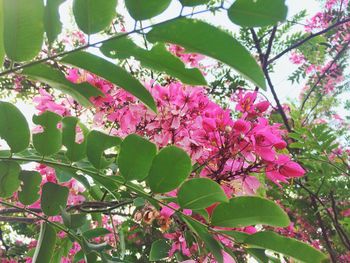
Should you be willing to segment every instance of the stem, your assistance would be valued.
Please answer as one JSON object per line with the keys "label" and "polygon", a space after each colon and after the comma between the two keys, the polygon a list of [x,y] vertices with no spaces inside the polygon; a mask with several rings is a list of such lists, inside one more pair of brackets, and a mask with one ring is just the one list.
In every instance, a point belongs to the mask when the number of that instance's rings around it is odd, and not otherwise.
{"label": "stem", "polygon": [[270,60],[269,59],[267,64],[271,64],[272,63],[276,60],[281,57],[285,54],[294,49],[302,45],[308,41],[309,40],[313,38],[328,32],[329,31],[345,23],[350,22],[350,18],[348,18],[340,21],[339,21],[336,23],[323,30],[313,34],[311,34],[307,37],[306,38],[299,41],[292,45],[288,48],[284,50],[271,59]]}
{"label": "stem", "polygon": [[36,213],[26,208],[22,208],[13,204],[3,201],[0,200],[0,204],[1,204],[8,207],[14,208],[32,215],[36,217],[57,228],[64,232],[73,238],[79,241],[80,239],[81,238],[72,233],[71,232],[60,225],[54,222],[49,221],[48,218],[47,218]]}
{"label": "stem", "polygon": [[329,65],[319,77],[316,82],[313,86],[309,91],[305,97],[302,103],[300,111],[303,111],[306,101],[308,100],[311,95],[311,94],[316,88],[321,81],[327,74],[328,72],[336,62],[347,49],[350,43],[350,39],[342,48],[337,54]]}
{"label": "stem", "polygon": [[337,262],[337,258],[335,252],[332,247],[331,243],[328,237],[327,231],[317,206],[317,203],[315,199],[311,194],[310,196],[311,202],[314,212],[316,215],[318,224],[319,224],[323,238],[325,242],[326,248],[330,256],[331,260],[332,263],[336,263]]}

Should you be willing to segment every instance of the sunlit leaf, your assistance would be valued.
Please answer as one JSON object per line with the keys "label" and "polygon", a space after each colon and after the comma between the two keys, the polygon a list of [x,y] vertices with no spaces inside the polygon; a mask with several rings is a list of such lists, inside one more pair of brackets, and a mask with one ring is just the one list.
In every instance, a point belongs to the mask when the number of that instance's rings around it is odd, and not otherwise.
{"label": "sunlit leaf", "polygon": [[44,14],[44,27],[49,43],[51,43],[56,40],[57,36],[61,33],[62,29],[62,24],[60,20],[59,10],[59,6],[66,0],[47,0],[46,3]]}
{"label": "sunlit leaf", "polygon": [[181,186],[178,192],[178,198],[179,204],[182,208],[193,209],[199,209],[208,207],[214,203],[219,202],[227,202],[228,198],[222,189],[219,184],[212,180],[207,178],[196,178],[187,181]]}
{"label": "sunlit leaf", "polygon": [[140,82],[124,69],[98,56],[85,52],[80,51],[70,54],[64,57],[61,61],[63,63],[69,64],[73,66],[81,68],[91,72],[121,87],[135,96],[139,99],[154,111],[156,111],[156,107],[154,99],[150,93]]}
{"label": "sunlit leaf", "polygon": [[309,263],[316,263],[325,262],[326,258],[326,255],[307,244],[291,238],[281,236],[273,232],[269,231],[259,232],[255,234],[249,236],[245,241],[249,246],[253,247],[266,249],[274,251],[293,258],[299,261]]}
{"label": "sunlit leaf", "polygon": [[272,25],[276,25],[277,23],[286,19],[288,9],[285,4],[285,0],[236,0],[233,4],[228,10],[228,15],[231,21],[236,24],[241,26],[248,27],[259,27]]}
{"label": "sunlit leaf", "polygon": [[125,0],[125,5],[130,15],[136,20],[144,20],[149,19],[165,11],[165,10],[170,4],[171,0]]}
{"label": "sunlit leaf", "polygon": [[141,48],[135,44],[132,40],[125,37],[106,42],[100,49],[103,53],[105,55],[109,57],[123,59],[128,58],[131,56],[140,61],[142,66],[147,67],[151,69],[169,74],[170,76],[178,78],[182,82],[186,84],[193,85],[207,85],[207,84],[201,72],[196,68],[186,68],[182,61],[167,51],[164,45],[159,43],[159,44],[154,45],[150,51]]}
{"label": "sunlit leaf", "polygon": [[212,224],[216,226],[227,227],[242,227],[259,224],[282,227],[287,227],[290,223],[290,221],[287,214],[276,204],[270,200],[258,197],[252,196],[243,196],[239,197],[235,197],[230,199],[229,203],[223,203],[217,206],[214,210],[212,216]]}
{"label": "sunlit leaf", "polygon": [[7,56],[14,61],[24,61],[32,59],[40,52],[43,43],[44,29],[43,21],[44,15],[44,2],[41,0],[5,0],[3,9],[4,11],[4,45]]}
{"label": "sunlit leaf", "polygon": [[33,123],[41,126],[43,130],[42,132],[33,134],[33,143],[34,147],[40,154],[44,156],[48,156],[57,153],[61,149],[62,143],[62,135],[61,131],[57,127],[62,118],[61,116],[55,113],[48,111],[46,111],[40,115],[33,115]]}
{"label": "sunlit leaf", "polygon": [[88,159],[91,163],[96,169],[102,169],[108,166],[114,160],[107,159],[104,155],[104,151],[110,148],[115,147],[120,145],[121,141],[120,137],[111,136],[98,131],[92,131],[88,134],[87,139],[87,155]]}
{"label": "sunlit leaf", "polygon": [[18,198],[21,203],[25,205],[30,205],[32,204],[39,199],[40,195],[39,196],[40,184],[42,180],[42,176],[36,171],[21,171],[19,178],[22,182],[21,185],[21,189],[18,193]]}
{"label": "sunlit leaf", "polygon": [[103,0],[103,2],[100,0],[73,0],[73,12],[76,22],[78,26],[84,33],[88,34],[92,34],[97,33],[103,30],[110,25],[112,21],[116,14],[116,10],[117,0]]}
{"label": "sunlit leaf", "polygon": [[158,41],[167,43],[168,42],[183,46],[189,52],[193,52],[200,53],[218,60],[230,66],[246,77],[248,79],[261,88],[265,89],[266,87],[264,76],[262,70],[256,61],[248,51],[234,38],[229,33],[207,23],[199,20],[185,18],[181,18],[164,23],[153,28],[147,35],[148,40],[153,43]]}
{"label": "sunlit leaf", "polygon": [[118,158],[118,166],[120,170],[121,174],[125,179],[129,181],[134,180],[142,180],[146,178],[152,164],[153,159],[156,154],[157,150],[156,145],[145,139],[135,134],[131,134],[124,139],[122,143],[120,148],[120,152]]}
{"label": "sunlit leaf", "polygon": [[10,103],[0,101],[0,137],[6,141],[10,148],[12,152],[16,153],[25,150],[29,146],[30,138],[30,133],[28,124],[24,116],[15,106]]}
{"label": "sunlit leaf", "polygon": [[91,97],[103,96],[103,93],[98,89],[94,87],[87,83],[75,84],[72,83],[66,79],[63,73],[58,70],[51,67],[47,65],[40,64],[26,68],[20,73],[27,76],[30,79],[42,82],[47,84],[51,86],[51,87],[60,91],[64,94],[70,95],[81,104],[87,107],[93,105],[90,101]]}
{"label": "sunlit leaf", "polygon": [[0,197],[2,197],[7,198],[12,196],[15,191],[19,188],[20,184],[19,176],[21,169],[21,168],[17,162],[13,161],[2,161],[4,160],[0,161]]}
{"label": "sunlit leaf", "polygon": [[210,2],[210,0],[180,0],[181,4],[184,6],[194,7],[195,6],[202,5],[206,4]]}
{"label": "sunlit leaf", "polygon": [[153,161],[149,174],[147,178],[148,183],[152,191],[156,193],[165,193],[170,191],[178,187],[189,175],[191,171],[191,160],[187,153],[183,150],[177,147],[173,146],[169,146],[162,149],[156,156]]}
{"label": "sunlit leaf", "polygon": [[[88,130],[83,124],[79,123],[79,119],[75,117],[65,117],[62,121],[62,141],[63,145],[67,148],[66,155],[70,161],[74,162],[78,161],[82,159],[86,156],[86,146]],[[83,138],[81,142],[77,142],[77,136],[78,130],[76,129],[80,129],[80,134],[82,134]]]}

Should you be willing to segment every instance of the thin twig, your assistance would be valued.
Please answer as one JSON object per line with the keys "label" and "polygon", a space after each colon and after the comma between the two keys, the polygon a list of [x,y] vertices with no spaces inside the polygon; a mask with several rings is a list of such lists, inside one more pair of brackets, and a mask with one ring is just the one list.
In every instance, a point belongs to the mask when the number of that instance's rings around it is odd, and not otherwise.
{"label": "thin twig", "polygon": [[307,37],[297,42],[284,50],[272,58],[273,59],[268,60],[268,63],[266,64],[270,64],[281,57],[285,54],[294,49],[302,45],[311,39],[318,36],[328,32],[329,31],[345,23],[350,22],[350,18],[346,18],[348,19],[341,20],[325,29],[313,34],[311,34]]}

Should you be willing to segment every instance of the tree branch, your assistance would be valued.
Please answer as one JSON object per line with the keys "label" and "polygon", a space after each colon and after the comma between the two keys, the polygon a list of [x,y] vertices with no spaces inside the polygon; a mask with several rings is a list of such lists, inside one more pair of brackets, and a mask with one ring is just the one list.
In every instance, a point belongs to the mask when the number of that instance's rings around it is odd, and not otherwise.
{"label": "tree branch", "polygon": [[346,42],[342,48],[337,54],[332,61],[317,80],[315,84],[313,86],[309,91],[305,97],[302,103],[300,111],[301,111],[304,109],[306,101],[308,100],[312,93],[320,83],[322,79],[326,76],[328,72],[336,62],[347,49],[350,43],[350,39],[348,42]]}
{"label": "tree branch", "polygon": [[4,216],[0,216],[0,221],[3,222],[13,222],[20,223],[31,224],[36,222],[41,219],[34,218],[20,217]]}
{"label": "tree branch", "polygon": [[349,18],[339,21],[325,29],[316,33],[312,34],[311,34],[307,37],[297,42],[284,50],[268,61],[267,64],[270,64],[281,57],[285,54],[294,49],[302,45],[311,39],[318,36],[328,32],[329,31],[345,23],[350,22],[350,18]]}

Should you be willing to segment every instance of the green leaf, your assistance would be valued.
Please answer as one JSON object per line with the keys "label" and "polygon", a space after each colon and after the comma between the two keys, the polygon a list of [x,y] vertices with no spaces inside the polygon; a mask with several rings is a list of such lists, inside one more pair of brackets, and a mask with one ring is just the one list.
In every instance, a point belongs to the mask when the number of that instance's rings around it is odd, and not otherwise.
{"label": "green leaf", "polygon": [[40,174],[38,172],[34,171],[21,171],[19,177],[19,178],[22,182],[21,185],[21,189],[18,193],[18,197],[20,202],[24,205],[30,205],[37,201],[39,199],[40,195],[39,196],[40,185],[42,178]]}
{"label": "green leaf", "polygon": [[21,168],[17,162],[13,161],[0,161],[0,197],[7,198],[12,196],[15,191],[19,188],[20,184],[19,176],[21,169]]}
{"label": "green leaf", "polygon": [[64,166],[60,165],[50,164],[50,167],[54,168],[55,170],[56,177],[59,183],[66,182],[70,180],[72,178],[74,178],[82,184],[86,189],[90,189],[90,184],[89,182],[83,174],[77,173],[77,171],[75,168],[71,167]]}
{"label": "green leaf", "polygon": [[249,254],[253,256],[258,262],[263,263],[269,263],[269,259],[266,255],[265,252],[266,251],[262,249],[248,248],[246,250],[248,253]]}
{"label": "green leaf", "polygon": [[61,208],[61,215],[65,226],[71,229],[76,229],[82,226],[86,223],[86,215],[84,214],[71,214],[66,211],[66,210]]}
{"label": "green leaf", "polygon": [[194,7],[195,6],[202,5],[206,4],[210,2],[210,0],[180,0],[181,4],[184,6]]}
{"label": "green leaf", "polygon": [[165,239],[160,239],[153,242],[151,248],[149,258],[150,261],[156,261],[161,260],[168,257],[169,255],[170,246],[166,241]]}
{"label": "green leaf", "polygon": [[94,87],[87,83],[75,84],[72,83],[66,79],[63,73],[56,69],[50,67],[50,66],[42,64],[38,64],[27,68],[23,70],[21,74],[26,75],[30,79],[44,83],[48,84],[53,88],[58,90],[65,94],[72,96],[73,98],[81,104],[86,107],[91,106],[90,98],[92,97],[103,96],[103,94],[98,88]]}
{"label": "green leaf", "polygon": [[82,234],[86,239],[90,239],[106,235],[111,233],[110,231],[105,228],[94,228],[96,229],[91,229],[84,232]]}
{"label": "green leaf", "polygon": [[170,4],[172,0],[125,0],[125,4],[128,11],[132,18],[136,20],[144,20],[149,19],[164,12]]}
{"label": "green leaf", "polygon": [[44,9],[44,4],[42,0],[4,0],[4,45],[7,56],[12,60],[20,62],[32,59],[40,52],[43,43],[44,27],[43,23]]}
{"label": "green leaf", "polygon": [[307,244],[301,242],[294,239],[281,236],[273,232],[269,231],[259,232],[255,234],[249,236],[245,241],[249,246],[256,248],[261,248],[271,250],[293,258],[299,261],[307,263],[314,263],[323,262],[328,258],[324,254]]}
{"label": "green leaf", "polygon": [[91,163],[96,169],[101,169],[105,168],[111,164],[113,160],[114,159],[107,159],[102,155],[104,155],[104,151],[110,148],[115,147],[120,145],[121,141],[120,137],[111,136],[98,131],[92,131],[88,134],[87,139],[87,155],[88,159]]}
{"label": "green leaf", "polygon": [[227,32],[221,30],[205,22],[198,20],[183,18],[164,23],[153,28],[147,35],[148,40],[153,43],[158,41],[163,42],[168,42],[180,45],[187,49],[188,52],[193,52],[200,53],[218,60],[230,66],[250,80],[259,87],[266,89],[265,79],[262,70],[256,61],[246,49],[235,39]]}
{"label": "green leaf", "polygon": [[203,241],[206,247],[214,256],[219,263],[223,263],[222,247],[220,243],[210,234],[204,225],[197,221],[188,217],[186,217],[182,216],[182,220],[186,223],[191,230],[192,231],[197,234],[199,238]]}
{"label": "green leaf", "polygon": [[138,197],[134,199],[133,204],[135,207],[141,207],[145,205],[145,199],[141,197]]}
{"label": "green leaf", "polygon": [[243,227],[253,225],[260,224],[279,227],[285,227],[289,225],[290,221],[287,214],[276,204],[270,200],[258,197],[252,196],[242,196],[230,199],[229,203],[223,203],[217,206],[214,210],[212,216],[212,224],[216,226],[227,227]]}
{"label": "green leaf", "polygon": [[28,124],[24,116],[15,106],[10,103],[0,101],[0,137],[6,141],[12,152],[16,153],[25,150],[29,146],[30,138],[30,132]]}
{"label": "green leaf", "polygon": [[288,9],[285,4],[285,0],[236,0],[228,10],[228,15],[231,21],[236,24],[240,26],[247,27],[258,27],[275,25],[279,22],[285,20],[287,15]]}
{"label": "green leaf", "polygon": [[62,120],[61,116],[55,113],[48,111],[46,111],[40,115],[33,115],[33,123],[42,126],[44,132],[33,134],[33,143],[34,147],[41,155],[46,156],[52,155],[56,153],[61,149],[62,143],[62,135],[61,131],[57,127],[58,123]]}
{"label": "green leaf", "polygon": [[217,202],[228,202],[228,198],[222,189],[219,184],[212,180],[207,178],[195,178],[197,179],[192,179],[185,182],[180,188],[178,192],[178,198],[179,204],[182,208],[193,209],[199,209],[208,207],[213,204]]}
{"label": "green leaf", "polygon": [[80,51],[70,54],[64,57],[61,62],[84,69],[101,77],[121,87],[132,94],[139,99],[154,111],[156,112],[156,105],[154,100],[152,96],[148,90],[136,79],[132,75],[122,68],[98,56],[85,52]]}
{"label": "green leaf", "polygon": [[0,34],[0,68],[2,68],[4,61],[5,54],[4,45],[4,13],[3,4],[3,0],[0,0]]}
{"label": "green leaf", "polygon": [[45,215],[51,216],[58,215],[61,211],[61,207],[66,207],[69,191],[67,187],[61,186],[60,185],[49,182],[48,182],[43,185],[42,189],[41,202],[41,207]]}
{"label": "green leaf", "polygon": [[48,41],[50,44],[54,41],[56,40],[57,36],[61,33],[62,29],[62,24],[60,20],[59,10],[59,6],[66,0],[47,0],[44,12],[44,27]]}
{"label": "green leaf", "polygon": [[[62,141],[63,145],[67,148],[66,155],[69,160],[73,162],[79,161],[85,157],[86,157],[86,146],[88,130],[87,129],[83,124],[79,123],[79,119],[75,117],[65,117],[62,121],[62,129],[63,127],[62,136]],[[76,142],[77,128],[79,128],[84,137],[82,142],[78,143]]]}
{"label": "green leaf", "polygon": [[189,175],[192,168],[191,164],[191,160],[187,153],[183,150],[177,147],[173,146],[167,146],[160,151],[156,156],[153,161],[147,180],[149,185],[151,189],[154,193],[166,193],[171,191],[178,187]]}
{"label": "green leaf", "polygon": [[74,0],[73,5],[73,12],[75,19],[78,26],[84,33],[88,34],[92,34],[97,33],[103,30],[108,27],[111,23],[116,14],[116,10],[117,0],[103,0],[102,4],[100,0]]}
{"label": "green leaf", "polygon": [[171,76],[175,77],[182,81],[183,83],[191,85],[207,85],[206,81],[201,72],[196,68],[186,68],[182,61],[177,57],[168,52],[163,43],[154,45],[150,51],[143,49],[138,46],[130,39],[125,37],[113,40],[105,43],[100,49],[104,55],[109,57],[123,59],[128,58],[132,56],[141,62],[142,66],[161,72],[165,72]]}
{"label": "green leaf", "polygon": [[32,261],[34,263],[44,263],[51,262],[51,259],[53,255],[56,243],[56,232],[55,230],[50,224],[46,223],[42,223],[41,225],[40,232],[34,255]]}
{"label": "green leaf", "polygon": [[129,181],[134,180],[143,180],[147,177],[152,164],[153,159],[156,155],[157,149],[156,145],[145,139],[135,134],[131,134],[125,138],[121,144],[120,151],[118,159],[118,166],[120,170],[121,174],[125,179]]}

